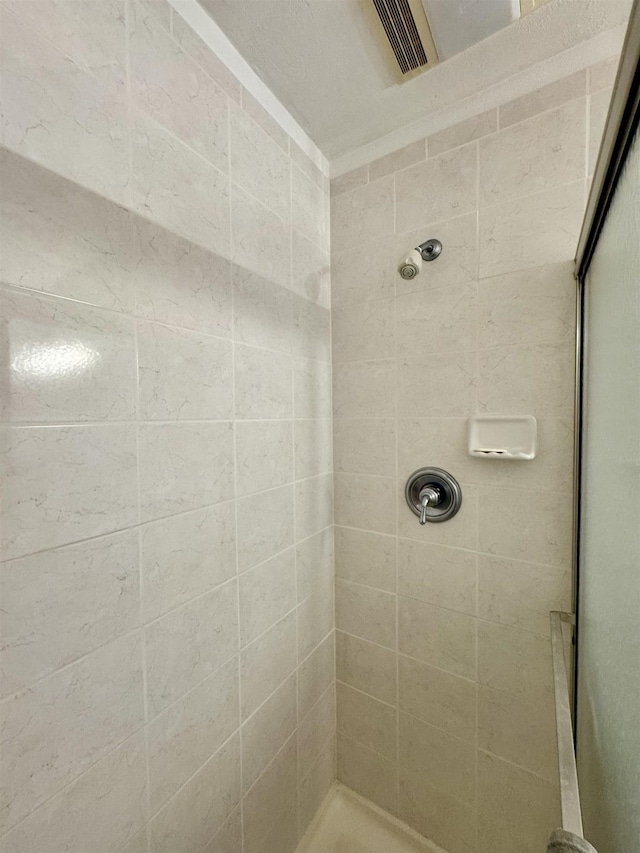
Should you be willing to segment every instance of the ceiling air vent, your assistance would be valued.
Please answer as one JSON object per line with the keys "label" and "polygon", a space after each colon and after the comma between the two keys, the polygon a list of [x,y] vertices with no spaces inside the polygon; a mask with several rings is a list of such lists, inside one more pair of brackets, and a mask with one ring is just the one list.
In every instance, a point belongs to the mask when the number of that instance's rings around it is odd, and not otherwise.
{"label": "ceiling air vent", "polygon": [[403,76],[423,69],[437,62],[437,54],[423,7],[419,0],[385,0],[372,0],[390,46]]}

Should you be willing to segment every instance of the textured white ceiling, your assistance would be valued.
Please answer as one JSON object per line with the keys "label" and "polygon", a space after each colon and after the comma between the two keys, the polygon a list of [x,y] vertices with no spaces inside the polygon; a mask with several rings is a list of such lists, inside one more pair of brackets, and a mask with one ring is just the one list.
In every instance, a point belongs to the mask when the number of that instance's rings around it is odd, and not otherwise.
{"label": "textured white ceiling", "polygon": [[[350,153],[398,131],[467,99],[481,98],[484,92],[510,78],[520,78],[518,94],[522,94],[522,71],[551,61],[577,45],[626,23],[631,0],[555,0],[401,85],[378,47],[375,17],[370,14],[371,0],[199,0],[237,49],[330,160],[348,160]],[[531,90],[540,84],[532,79]]]}

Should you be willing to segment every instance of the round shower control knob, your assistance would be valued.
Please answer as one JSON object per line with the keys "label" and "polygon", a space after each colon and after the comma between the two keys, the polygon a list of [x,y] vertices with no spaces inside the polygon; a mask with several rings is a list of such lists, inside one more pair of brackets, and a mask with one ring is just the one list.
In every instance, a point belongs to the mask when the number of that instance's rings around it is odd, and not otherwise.
{"label": "round shower control knob", "polygon": [[462,494],[460,486],[453,476],[443,469],[432,467],[424,467],[412,473],[407,482],[405,489],[405,496],[409,507],[419,518],[421,524],[446,521],[454,516],[460,508],[462,501]]}

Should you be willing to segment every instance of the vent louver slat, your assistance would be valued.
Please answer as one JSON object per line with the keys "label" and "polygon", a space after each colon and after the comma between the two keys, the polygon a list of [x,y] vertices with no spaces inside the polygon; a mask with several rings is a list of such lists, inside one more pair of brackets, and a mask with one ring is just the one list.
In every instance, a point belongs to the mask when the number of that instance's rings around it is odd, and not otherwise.
{"label": "vent louver slat", "polygon": [[428,59],[417,28],[413,14],[407,0],[372,0],[403,75],[428,64]]}

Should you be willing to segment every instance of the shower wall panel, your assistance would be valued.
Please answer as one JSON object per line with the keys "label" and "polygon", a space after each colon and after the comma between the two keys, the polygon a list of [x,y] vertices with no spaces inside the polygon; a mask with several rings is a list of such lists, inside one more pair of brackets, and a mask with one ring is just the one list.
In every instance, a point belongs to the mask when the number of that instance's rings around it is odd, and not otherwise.
{"label": "shower wall panel", "polygon": [[30,2],[0,4],[2,49],[2,388],[1,723],[1,848],[9,853],[175,853],[292,851],[335,776],[331,394],[327,180],[165,2]]}
{"label": "shower wall panel", "polygon": [[[571,267],[616,65],[613,59],[411,146],[332,181],[332,264],[338,751],[338,777],[452,853],[537,853],[560,820],[547,611],[571,607],[574,339],[575,288]],[[532,463],[472,459],[466,453],[467,418],[475,413],[530,414],[538,419],[539,455]],[[411,472],[423,466],[443,467],[462,483],[463,506],[454,520],[422,527],[405,503],[404,485]],[[413,247],[433,236],[443,241],[443,254],[411,282],[398,277],[397,262]]]}

